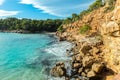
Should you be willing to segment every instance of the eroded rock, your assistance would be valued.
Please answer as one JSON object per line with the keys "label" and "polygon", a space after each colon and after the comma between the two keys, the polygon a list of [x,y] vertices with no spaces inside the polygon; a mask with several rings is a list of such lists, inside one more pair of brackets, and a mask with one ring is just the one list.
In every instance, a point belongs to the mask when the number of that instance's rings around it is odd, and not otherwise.
{"label": "eroded rock", "polygon": [[91,70],[91,72],[90,70],[87,74],[87,77],[92,77],[96,76],[96,73],[95,72]]}
{"label": "eroded rock", "polygon": [[96,73],[100,73],[103,68],[103,64],[99,63],[94,63],[92,66],[92,70],[96,72]]}
{"label": "eroded rock", "polygon": [[85,56],[83,59],[82,63],[84,67],[89,67],[93,64],[94,60],[95,59],[91,56]]}
{"label": "eroded rock", "polygon": [[60,62],[58,63],[57,63],[55,67],[54,67],[50,70],[50,74],[55,77],[61,77],[66,75],[66,71],[64,63]]}

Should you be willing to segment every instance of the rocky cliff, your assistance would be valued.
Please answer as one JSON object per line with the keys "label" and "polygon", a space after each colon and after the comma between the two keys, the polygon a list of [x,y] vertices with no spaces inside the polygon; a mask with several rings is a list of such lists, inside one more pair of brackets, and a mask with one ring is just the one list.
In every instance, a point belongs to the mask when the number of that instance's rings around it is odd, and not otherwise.
{"label": "rocky cliff", "polygon": [[[61,40],[66,40],[73,41],[75,44],[75,46],[72,51],[75,53],[72,56],[72,76],[78,75],[81,76],[87,77],[91,80],[111,80],[115,79],[117,77],[118,80],[120,80],[118,75],[120,72],[120,0],[116,0],[115,6],[114,10],[106,13],[105,10],[109,5],[105,5],[105,6],[100,8],[93,11],[87,15],[85,15],[82,19],[69,24],[63,25],[64,32],[56,34],[60,37]],[[91,30],[88,31],[84,34],[80,34],[80,28],[85,25],[87,25],[91,26]],[[78,78],[77,76],[77,80],[79,80]],[[117,75],[116,77],[114,76]]]}
{"label": "rocky cliff", "polygon": [[104,59],[107,65],[107,67],[108,67],[114,71],[114,72],[118,74],[119,72],[120,74],[120,0],[117,0],[114,11],[111,12],[111,14],[112,14],[110,19],[105,23],[102,24],[100,28],[101,34],[103,36],[103,40],[105,48],[103,52],[104,52]]}

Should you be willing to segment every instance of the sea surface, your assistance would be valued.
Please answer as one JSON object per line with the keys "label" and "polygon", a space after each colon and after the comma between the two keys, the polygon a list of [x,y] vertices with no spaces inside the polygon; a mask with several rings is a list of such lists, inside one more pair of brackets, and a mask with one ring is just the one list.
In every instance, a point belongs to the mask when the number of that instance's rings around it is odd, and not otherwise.
{"label": "sea surface", "polygon": [[[68,42],[58,42],[57,39],[52,36],[45,34],[27,34],[9,33],[0,33],[0,80],[48,80],[49,72],[50,68],[53,66],[56,61],[60,60],[64,60],[66,57],[65,58],[66,49],[70,49],[72,45]],[[50,79],[52,80],[52,78]]]}

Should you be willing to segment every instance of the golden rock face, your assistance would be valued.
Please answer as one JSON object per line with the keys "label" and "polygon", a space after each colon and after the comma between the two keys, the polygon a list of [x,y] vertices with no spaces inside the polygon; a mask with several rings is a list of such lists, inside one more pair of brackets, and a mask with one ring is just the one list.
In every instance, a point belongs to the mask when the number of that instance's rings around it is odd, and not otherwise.
{"label": "golden rock face", "polygon": [[[62,33],[62,36],[66,38],[68,40],[73,40],[73,38],[75,42],[79,44],[82,40],[87,40],[86,43],[88,40],[88,42],[92,42],[92,41],[95,42],[94,39],[91,41],[89,37],[89,40],[85,39],[87,38],[85,36],[80,34],[79,31],[82,25],[83,26],[84,24],[88,24],[90,25],[92,29],[88,35],[95,32],[100,32],[100,34],[102,37],[103,44],[102,49],[103,54],[102,58],[103,56],[103,61],[105,61],[107,68],[108,68],[115,72],[116,73],[120,73],[120,33],[119,35],[120,31],[120,0],[117,0],[116,4],[115,5],[115,9],[113,11],[106,13],[104,13],[104,7],[100,8],[96,10],[95,10],[89,14],[84,16],[82,20],[79,20],[73,23],[66,25],[64,25],[65,30],[66,29],[64,33]],[[109,76],[104,80],[114,80],[112,79],[114,75],[110,76]],[[93,56],[95,57],[94,54]]]}
{"label": "golden rock face", "polygon": [[111,19],[106,22],[108,23],[103,23],[103,24],[100,30],[101,32],[102,37],[103,35],[103,40],[105,48],[104,51],[104,59],[107,64],[107,67],[113,70],[114,72],[119,73],[120,73],[120,33],[119,35],[120,29],[120,23],[119,25],[120,21],[120,0],[117,0],[115,7],[115,9],[113,11],[113,15]]}

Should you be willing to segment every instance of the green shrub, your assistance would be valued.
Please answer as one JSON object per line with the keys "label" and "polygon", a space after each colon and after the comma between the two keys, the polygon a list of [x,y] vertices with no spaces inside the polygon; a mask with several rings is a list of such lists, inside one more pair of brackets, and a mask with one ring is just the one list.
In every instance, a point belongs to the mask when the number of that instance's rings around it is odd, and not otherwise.
{"label": "green shrub", "polygon": [[80,28],[80,33],[83,34],[84,34],[92,28],[88,25],[85,25]]}
{"label": "green shrub", "polygon": [[82,19],[83,16],[88,14],[94,10],[99,8],[103,6],[104,6],[102,0],[97,0],[92,4],[91,4],[87,10],[82,11],[79,15],[79,19]]}
{"label": "green shrub", "polygon": [[113,6],[106,7],[104,11],[105,13],[108,12],[113,11],[115,6],[111,5]]}
{"label": "green shrub", "polygon": [[105,8],[104,12],[107,13],[105,12],[109,12],[113,10],[114,10],[116,0],[108,0],[108,2],[109,6]]}
{"label": "green shrub", "polygon": [[96,0],[94,3],[89,6],[89,10],[92,11],[99,8],[103,6],[103,4],[102,0]]}
{"label": "green shrub", "polygon": [[109,5],[111,5],[115,4],[116,0],[110,0],[108,1]]}
{"label": "green shrub", "polygon": [[62,26],[61,26],[59,27],[58,27],[57,31],[62,32],[64,32],[64,30]]}

